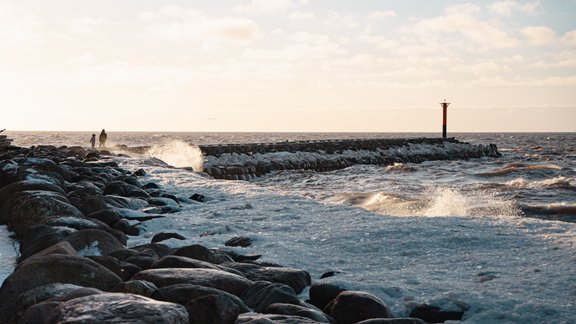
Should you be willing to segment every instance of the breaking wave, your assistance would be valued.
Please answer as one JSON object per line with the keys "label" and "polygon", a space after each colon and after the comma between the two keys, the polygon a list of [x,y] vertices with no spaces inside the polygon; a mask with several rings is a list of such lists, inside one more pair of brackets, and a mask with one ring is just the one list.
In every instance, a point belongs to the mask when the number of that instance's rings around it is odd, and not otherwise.
{"label": "breaking wave", "polygon": [[175,167],[191,167],[194,171],[199,172],[203,171],[204,156],[199,147],[182,141],[174,140],[164,144],[154,145],[147,151],[147,155],[157,158]]}

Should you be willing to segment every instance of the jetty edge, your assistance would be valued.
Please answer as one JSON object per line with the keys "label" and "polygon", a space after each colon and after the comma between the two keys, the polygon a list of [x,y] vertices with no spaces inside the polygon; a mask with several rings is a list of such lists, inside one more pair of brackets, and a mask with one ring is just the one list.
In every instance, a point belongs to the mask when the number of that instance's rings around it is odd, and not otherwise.
{"label": "jetty edge", "polygon": [[[153,182],[145,183],[146,173],[143,169],[132,171],[122,169],[114,159],[115,153],[91,150],[80,147],[57,147],[45,145],[26,148],[10,146],[0,147],[0,224],[6,225],[19,242],[20,257],[13,273],[4,280],[0,289],[0,323],[51,323],[87,320],[94,322],[140,321],[154,323],[259,323],[264,322],[319,323],[353,323],[376,318],[387,318],[387,323],[419,323],[461,319],[466,310],[449,311],[425,304],[414,306],[409,319],[394,318],[385,303],[377,297],[365,292],[351,291],[322,279],[334,275],[328,272],[314,282],[307,271],[258,261],[260,255],[239,255],[226,246],[250,246],[250,238],[240,237],[230,240],[215,248],[194,244],[175,249],[161,243],[164,239],[180,237],[177,233],[157,233],[149,244],[127,247],[128,237],[140,235],[139,224],[155,218],[169,217],[184,204],[202,203],[186,197],[178,197],[165,191]],[[305,289],[309,289],[309,299],[301,300],[298,295]]]}
{"label": "jetty edge", "polygon": [[[312,170],[320,172],[336,170],[359,164],[390,165],[397,163],[420,163],[425,161],[444,160],[457,160],[487,157],[500,157],[496,144],[472,144],[452,138],[379,138],[374,139],[345,139],[302,141],[292,141],[269,143],[198,145],[204,157],[203,171],[216,179],[239,180],[250,180],[274,171],[291,170]],[[114,149],[140,154],[146,154],[150,147],[146,146],[137,147],[119,146]]]}

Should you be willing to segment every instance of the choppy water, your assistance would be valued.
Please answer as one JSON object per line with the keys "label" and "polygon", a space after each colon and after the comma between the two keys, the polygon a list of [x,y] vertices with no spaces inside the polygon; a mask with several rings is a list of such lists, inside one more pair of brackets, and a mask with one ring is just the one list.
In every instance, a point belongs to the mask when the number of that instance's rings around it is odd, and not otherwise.
{"label": "choppy water", "polygon": [[[576,221],[576,133],[465,133],[451,135],[462,141],[484,144],[496,143],[504,157],[497,159],[488,158],[465,161],[439,161],[417,164],[386,166],[357,166],[333,172],[319,173],[311,171],[290,171],[274,173],[258,179],[257,183],[272,190],[285,194],[301,195],[327,204],[346,204],[361,207],[380,214],[402,216],[452,216],[517,215],[567,221]],[[130,146],[156,146],[164,148],[155,152],[160,157],[177,166],[191,166],[199,163],[197,154],[182,147],[182,143],[199,144],[250,143],[328,139],[414,137],[437,136],[437,134],[407,133],[167,133],[109,132],[109,145],[122,144]],[[90,133],[74,132],[8,132],[15,145],[24,146],[43,144],[88,146]]]}

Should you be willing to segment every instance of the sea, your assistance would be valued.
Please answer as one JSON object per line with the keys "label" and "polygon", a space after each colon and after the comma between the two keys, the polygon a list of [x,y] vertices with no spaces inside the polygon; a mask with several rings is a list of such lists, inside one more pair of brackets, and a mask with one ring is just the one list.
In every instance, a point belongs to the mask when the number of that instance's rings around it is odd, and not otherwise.
{"label": "sea", "polygon": [[[175,247],[190,244],[202,244],[211,248],[223,248],[226,240],[236,236],[248,236],[255,242],[248,248],[233,248],[237,253],[262,255],[261,260],[309,271],[314,281],[334,282],[348,289],[367,291],[381,298],[397,317],[406,316],[416,304],[429,304],[447,310],[464,311],[464,323],[574,323],[576,319],[576,133],[451,133],[451,137],[474,144],[496,144],[503,157],[387,165],[359,165],[328,172],[301,170],[273,172],[249,181],[216,180],[201,172],[203,158],[197,144],[263,143],[308,140],[387,138],[439,137],[431,133],[222,133],[124,132],[108,131],[108,145],[151,146],[151,153],[142,156],[129,154],[113,158],[128,170],[144,169],[148,173],[141,181],[154,182],[183,200],[181,211],[159,219],[140,224],[142,235],[130,238],[129,245],[148,243],[154,234],[164,231],[181,233],[187,240],[171,240],[166,243]],[[26,147],[37,145],[89,146],[91,132],[7,132],[14,145]],[[17,247],[4,227],[0,227],[0,256],[3,266],[0,270],[0,283],[12,271]],[[195,192],[208,198],[204,203],[187,200]],[[319,279],[326,272],[334,273],[331,277]],[[166,164],[150,163],[162,159]]]}

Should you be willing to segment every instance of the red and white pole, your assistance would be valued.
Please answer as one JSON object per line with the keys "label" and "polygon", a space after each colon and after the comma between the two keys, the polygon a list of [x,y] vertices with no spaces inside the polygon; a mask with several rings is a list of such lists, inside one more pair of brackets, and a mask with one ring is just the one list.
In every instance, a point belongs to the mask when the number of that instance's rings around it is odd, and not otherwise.
{"label": "red and white pole", "polygon": [[447,136],[447,111],[448,105],[451,103],[447,103],[445,99],[443,103],[440,103],[443,108],[443,129],[442,127],[443,138],[446,138]]}

